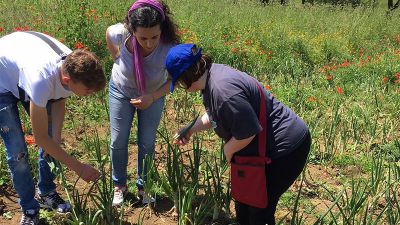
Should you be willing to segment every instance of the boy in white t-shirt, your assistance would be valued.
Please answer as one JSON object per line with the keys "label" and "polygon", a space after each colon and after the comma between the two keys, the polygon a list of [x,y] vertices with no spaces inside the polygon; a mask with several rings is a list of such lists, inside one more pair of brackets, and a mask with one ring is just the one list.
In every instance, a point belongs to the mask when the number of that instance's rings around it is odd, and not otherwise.
{"label": "boy in white t-shirt", "polygon": [[[79,96],[85,96],[101,90],[105,87],[106,79],[99,59],[92,53],[86,50],[79,50],[72,51],[60,42],[52,37],[45,35],[53,43],[68,56],[65,59],[55,52],[53,48],[41,38],[26,32],[15,32],[0,38],[0,133],[5,145],[7,161],[15,189],[19,197],[19,203],[23,211],[22,219],[20,224],[39,224],[39,206],[54,209],[60,212],[67,212],[71,206],[61,198],[56,191],[56,186],[54,182],[54,176],[51,172],[47,162],[53,158],[59,161],[75,172],[84,180],[88,182],[96,180],[100,175],[99,171],[87,164],[81,162],[70,155],[61,148],[61,132],[64,119],[66,98],[74,93]],[[29,164],[27,147],[25,142],[17,105],[20,101],[30,116],[32,129],[36,144],[40,147],[38,160],[39,166],[38,189],[39,197],[35,199],[35,188]]]}

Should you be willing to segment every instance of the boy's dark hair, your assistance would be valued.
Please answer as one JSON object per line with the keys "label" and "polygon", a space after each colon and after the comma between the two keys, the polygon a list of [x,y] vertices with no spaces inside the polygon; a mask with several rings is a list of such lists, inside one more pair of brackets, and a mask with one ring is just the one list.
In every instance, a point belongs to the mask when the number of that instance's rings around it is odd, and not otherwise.
{"label": "boy's dark hair", "polygon": [[[209,70],[212,64],[212,58],[205,54],[203,54],[201,58],[184,72],[183,72],[178,81],[184,83],[188,88],[195,82],[208,70]],[[194,51],[198,51],[195,48]]]}
{"label": "boy's dark hair", "polygon": [[102,90],[106,84],[106,80],[101,63],[97,56],[93,53],[87,50],[81,49],[77,49],[68,55],[63,63],[64,73],[68,74],[73,82],[80,82],[88,88],[96,92]]}
{"label": "boy's dark hair", "polygon": [[147,28],[155,26],[159,24],[161,29],[161,40],[166,43],[179,44],[181,40],[177,32],[177,25],[173,21],[171,17],[171,13],[168,6],[163,2],[159,1],[163,7],[163,10],[165,15],[165,19],[166,20],[162,21],[162,17],[158,11],[152,7],[148,6],[141,7],[135,10],[131,13],[129,19],[127,15],[124,20],[125,27],[132,33],[136,30],[137,27],[142,27]]}

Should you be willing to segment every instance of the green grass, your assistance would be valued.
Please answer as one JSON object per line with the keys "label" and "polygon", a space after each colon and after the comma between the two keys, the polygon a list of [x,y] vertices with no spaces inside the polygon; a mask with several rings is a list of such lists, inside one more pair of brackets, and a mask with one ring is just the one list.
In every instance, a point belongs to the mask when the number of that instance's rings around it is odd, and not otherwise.
{"label": "green grass", "polygon": [[[291,209],[298,193],[292,192],[285,194],[280,205],[283,209],[305,211],[310,221],[314,222],[319,215],[325,222],[340,223],[350,216],[357,221],[375,221],[377,214],[364,214],[366,205],[376,205],[372,200],[380,196],[386,196],[384,203],[393,208],[383,208],[382,224],[396,224],[400,219],[399,207],[395,204],[396,196],[389,191],[399,186],[398,172],[400,129],[400,83],[399,79],[400,67],[400,29],[398,12],[388,15],[384,4],[380,1],[379,7],[356,8],[325,5],[301,5],[292,1],[285,7],[275,4],[264,7],[257,1],[239,0],[235,1],[225,0],[167,0],[184,42],[195,42],[218,63],[224,63],[246,72],[262,81],[277,98],[303,118],[310,127],[313,140],[309,166],[319,166],[325,170],[338,170],[336,177],[318,177],[316,193],[320,199],[330,203],[325,207],[331,211],[320,211],[310,203],[307,195],[301,195],[300,209]],[[32,29],[51,34],[72,48],[79,42],[95,52],[102,59],[108,78],[111,72],[112,60],[106,50],[104,34],[107,27],[123,19],[132,1],[83,1],[17,0],[10,4],[6,1],[0,2],[0,36],[18,29]],[[77,139],[78,149],[68,149],[83,159],[93,158],[94,150],[80,151],[85,145],[84,141],[93,139],[92,131],[99,128],[107,131],[100,134],[103,154],[107,154],[108,121],[108,96],[106,91],[87,98],[74,97],[68,100],[65,130]],[[165,128],[170,133],[186,122],[202,108],[200,97],[177,90],[173,96],[167,96]],[[352,193],[341,192],[360,182],[370,182],[378,166],[372,159],[383,159],[382,176],[384,180],[377,179],[374,187],[367,186],[367,193],[355,192],[359,198],[368,197],[355,214],[347,214],[346,210],[355,205],[350,201]],[[218,151],[221,145],[212,132],[198,136],[209,151]],[[1,151],[0,168],[0,182],[10,183],[5,162],[4,146],[0,146]],[[347,168],[357,166],[361,172],[356,174],[348,174]],[[131,142],[135,143],[135,131],[132,131]],[[219,157],[219,153],[209,152],[214,157]],[[158,141],[164,145],[163,139]]]}

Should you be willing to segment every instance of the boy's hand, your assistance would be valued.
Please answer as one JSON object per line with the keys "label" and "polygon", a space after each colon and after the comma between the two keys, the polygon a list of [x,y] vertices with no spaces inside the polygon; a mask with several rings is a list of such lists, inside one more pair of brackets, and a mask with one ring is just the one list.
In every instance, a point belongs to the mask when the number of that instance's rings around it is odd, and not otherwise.
{"label": "boy's hand", "polygon": [[84,181],[88,182],[92,181],[96,181],[100,176],[101,175],[99,171],[93,167],[88,164],[82,163],[80,167],[81,167],[79,171],[78,173],[77,171],[78,176],[82,178]]}

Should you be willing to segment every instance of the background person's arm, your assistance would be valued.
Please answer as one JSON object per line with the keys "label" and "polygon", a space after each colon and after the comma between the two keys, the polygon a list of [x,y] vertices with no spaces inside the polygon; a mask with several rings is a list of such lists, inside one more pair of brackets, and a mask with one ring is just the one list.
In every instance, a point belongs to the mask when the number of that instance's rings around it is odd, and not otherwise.
{"label": "background person's arm", "polygon": [[[99,171],[87,164],[82,163],[64,151],[48,134],[48,120],[47,111],[45,107],[40,107],[36,105],[31,101],[30,106],[30,117],[32,126],[33,134],[35,138],[35,142],[41,147],[43,148],[46,153],[50,155],[57,160],[64,164],[70,169],[76,172],[83,180],[88,181],[93,181],[97,179],[100,175]],[[57,112],[60,109],[56,109]]]}

